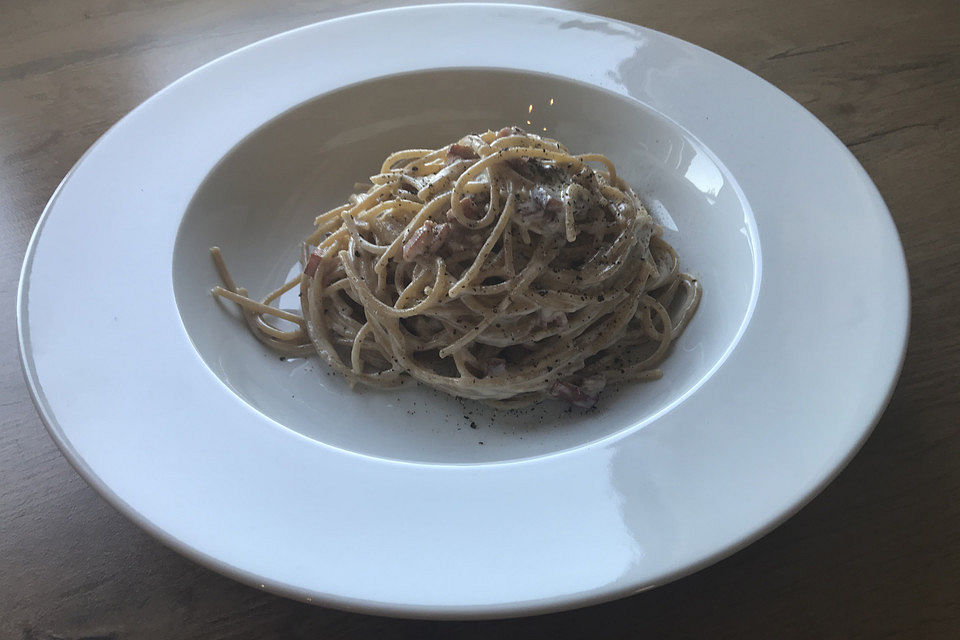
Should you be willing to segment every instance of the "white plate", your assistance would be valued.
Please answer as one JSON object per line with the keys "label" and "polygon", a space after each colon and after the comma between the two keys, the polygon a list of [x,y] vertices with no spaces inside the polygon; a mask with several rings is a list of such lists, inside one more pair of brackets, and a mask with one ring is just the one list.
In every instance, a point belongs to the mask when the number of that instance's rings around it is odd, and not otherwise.
{"label": "white plate", "polygon": [[[43,214],[25,258],[18,305],[23,362],[32,392],[51,434],[84,477],[129,517],[175,549],[235,578],[294,598],[380,614],[450,618],[522,615],[598,602],[647,589],[711,563],[770,530],[818,492],[859,448],[888,400],[904,354],[909,304],[905,262],[893,223],[878,193],[856,160],[826,128],[776,88],[730,62],[682,41],[634,25],[558,10],[502,5],[453,5],[374,12],[304,27],[252,45],[194,71],[141,105],[103,136],[70,171]],[[396,392],[350,391],[316,361],[281,361],[246,334],[232,310],[215,302],[207,291],[217,280],[205,250],[220,244],[242,283],[258,296],[287,274],[314,213],[344,199],[352,182],[371,173],[392,148],[441,144],[464,132],[509,124],[544,130],[577,150],[607,153],[664,223],[687,268],[701,274],[704,304],[666,362],[664,379],[608,393],[596,412],[566,414],[549,405],[520,414],[494,413],[410,385]]]}

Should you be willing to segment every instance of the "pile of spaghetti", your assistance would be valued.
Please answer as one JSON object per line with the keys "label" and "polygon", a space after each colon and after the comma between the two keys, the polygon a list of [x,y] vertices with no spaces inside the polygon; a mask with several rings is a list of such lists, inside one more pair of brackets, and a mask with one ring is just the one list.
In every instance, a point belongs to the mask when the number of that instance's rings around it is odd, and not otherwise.
{"label": "pile of spaghetti", "polygon": [[[258,302],[232,280],[218,248],[210,250],[224,284],[212,293],[238,303],[256,338],[289,357],[318,354],[349,381],[379,387],[397,385],[406,376],[453,395],[505,406],[522,405],[552,396],[578,406],[591,407],[605,384],[619,380],[650,380],[660,377],[659,365],[697,307],[701,286],[692,276],[680,272],[678,257],[635,194],[606,157],[597,154],[573,155],[559,142],[512,127],[465,137],[439,149],[408,149],[390,154],[368,184],[359,184],[348,202],[317,217],[314,230],[303,242],[302,273]],[[272,305],[286,290],[300,288],[300,315]],[[281,329],[275,317],[293,324]]]}

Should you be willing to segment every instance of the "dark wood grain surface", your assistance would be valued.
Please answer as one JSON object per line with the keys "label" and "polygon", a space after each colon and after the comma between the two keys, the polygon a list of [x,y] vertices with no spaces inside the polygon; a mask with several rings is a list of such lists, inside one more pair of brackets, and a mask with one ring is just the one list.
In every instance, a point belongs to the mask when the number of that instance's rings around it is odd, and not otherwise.
{"label": "dark wood grain surface", "polygon": [[889,408],[864,448],[837,480],[798,515],[747,549],[690,577],[628,599],[565,613],[517,620],[465,623],[405,621],[350,614],[288,601],[233,582],[183,558],[154,541],[102,500],[70,467],[46,433],[26,392],[17,355],[15,295],[25,245],[46,201],[67,170],[107,128],[144,99],[189,70],[235,48],[289,28],[340,15],[398,4],[391,2],[257,2],[250,0],[0,0],[0,317],[0,639],[18,639],[438,637],[875,638],[960,638],[960,183],[960,4],[955,0],[813,0],[798,2],[672,0],[551,2],[652,27],[706,47],[754,71],[805,105],[846,143],[878,185],[895,218],[907,254],[913,298],[910,343],[903,374]]}

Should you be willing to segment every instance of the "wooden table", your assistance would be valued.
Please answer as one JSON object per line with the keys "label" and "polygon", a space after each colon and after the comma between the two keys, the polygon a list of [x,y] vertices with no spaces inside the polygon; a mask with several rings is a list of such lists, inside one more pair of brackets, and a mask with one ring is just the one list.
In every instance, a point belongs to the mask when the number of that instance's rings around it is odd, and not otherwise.
{"label": "wooden table", "polygon": [[643,24],[704,46],[754,71],[804,104],[845,142],[875,180],[897,221],[909,263],[913,301],[912,331],[902,378],[887,412],[864,448],[839,478],[798,515],[752,546],[697,574],[636,597],[576,611],[528,619],[474,623],[400,621],[339,612],[285,600],[239,584],[192,563],[157,543],[108,505],[73,471],[46,433],[25,390],[17,354],[15,295],[25,245],[45,202],[68,169],[107,128],[145,98],[194,67],[238,47],[283,30],[343,14],[397,4],[378,0],[281,3],[229,0],[147,2],[143,0],[0,0],[0,307],[0,525],[0,639],[39,639],[425,637],[532,637],[785,638],[960,637],[960,206],[960,4],[955,0],[809,0],[802,2],[667,0],[606,0],[550,3]]}

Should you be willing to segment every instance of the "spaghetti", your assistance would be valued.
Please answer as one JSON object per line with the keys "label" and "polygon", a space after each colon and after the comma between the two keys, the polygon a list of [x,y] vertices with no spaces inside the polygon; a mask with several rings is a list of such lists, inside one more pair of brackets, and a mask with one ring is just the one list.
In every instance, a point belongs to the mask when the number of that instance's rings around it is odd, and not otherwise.
{"label": "spaghetti", "polygon": [[[465,137],[441,148],[401,150],[388,156],[377,173],[342,205],[316,217],[314,231],[304,240],[300,274],[258,302],[234,282],[217,247],[210,249],[223,283],[212,292],[239,305],[250,330],[260,341],[284,355],[305,356],[316,353],[350,382],[380,387],[397,385],[407,376],[452,395],[481,400],[499,406],[518,406],[552,396],[578,406],[592,407],[606,382],[656,379],[671,342],[684,330],[699,302],[702,287],[694,277],[680,271],[678,257],[635,194],[606,157],[597,154],[573,155],[559,142],[512,127]],[[276,308],[273,303],[285,292],[300,286],[300,315]],[[282,330],[275,318],[291,325]]]}

